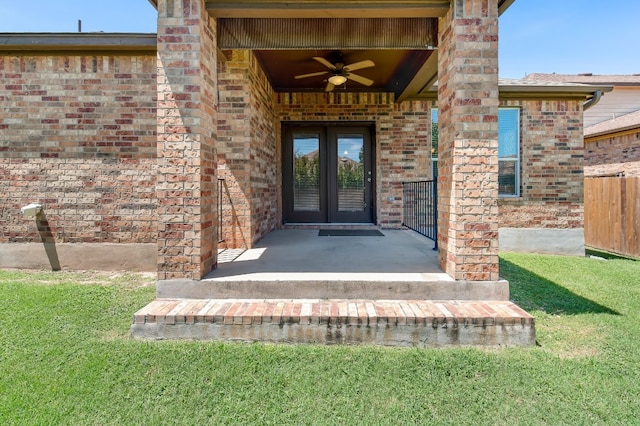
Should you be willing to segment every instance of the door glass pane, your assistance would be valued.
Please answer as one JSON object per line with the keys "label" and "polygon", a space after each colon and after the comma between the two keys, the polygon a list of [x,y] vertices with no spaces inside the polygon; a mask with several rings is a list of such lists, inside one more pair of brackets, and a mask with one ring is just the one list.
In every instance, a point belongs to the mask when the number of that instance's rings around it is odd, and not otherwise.
{"label": "door glass pane", "polygon": [[293,154],[294,162],[293,169],[294,175],[293,179],[294,201],[293,205],[294,211],[320,211],[320,192],[319,137],[316,135],[296,135],[293,141]]}
{"label": "door glass pane", "polygon": [[339,135],[337,143],[337,183],[338,211],[363,211],[366,207],[364,202],[365,198],[365,181],[364,158],[364,141],[362,136],[358,135]]}
{"label": "door glass pane", "polygon": [[498,179],[499,183],[499,195],[517,195],[518,188],[517,181],[518,166],[518,162],[514,160],[504,160],[500,159],[499,162],[499,175]]}

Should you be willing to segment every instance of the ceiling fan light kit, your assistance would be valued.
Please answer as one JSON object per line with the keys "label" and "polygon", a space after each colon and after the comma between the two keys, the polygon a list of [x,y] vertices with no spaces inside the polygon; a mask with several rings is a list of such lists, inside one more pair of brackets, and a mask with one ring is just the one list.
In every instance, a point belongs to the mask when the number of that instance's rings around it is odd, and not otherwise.
{"label": "ceiling fan light kit", "polygon": [[322,57],[313,57],[314,60],[327,67],[330,71],[323,71],[294,76],[295,79],[299,79],[319,76],[331,73],[333,74],[328,79],[325,91],[332,91],[337,86],[345,84],[347,80],[352,80],[365,86],[370,86],[375,82],[372,80],[353,73],[353,71],[375,66],[374,62],[370,60],[365,60],[347,65],[342,62],[342,52],[333,52],[335,64]]}
{"label": "ceiling fan light kit", "polygon": [[328,80],[329,82],[335,86],[338,86],[344,84],[347,80],[347,78],[345,76],[341,75],[332,75]]}

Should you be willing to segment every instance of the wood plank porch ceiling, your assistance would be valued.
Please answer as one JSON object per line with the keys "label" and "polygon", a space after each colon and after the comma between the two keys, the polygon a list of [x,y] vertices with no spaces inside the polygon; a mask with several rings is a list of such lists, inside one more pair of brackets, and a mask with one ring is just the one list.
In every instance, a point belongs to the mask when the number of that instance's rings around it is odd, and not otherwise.
{"label": "wood plank porch ceiling", "polygon": [[[312,58],[323,57],[331,62],[334,50],[342,52],[345,65],[369,59],[375,63],[374,67],[358,70],[357,74],[374,81],[373,85],[368,87],[352,81],[335,89],[344,91],[393,92],[397,100],[401,100],[408,87],[422,89],[428,80],[435,80],[437,66],[430,69],[432,75],[418,74],[426,61],[433,55],[432,62],[436,63],[435,51],[437,42],[438,23],[436,18],[220,18],[218,25],[218,45],[221,50],[249,49],[254,51],[275,90],[279,92],[302,91],[323,91],[329,74],[297,80],[296,75],[316,73],[329,70]],[[415,79],[422,80],[419,84],[412,83]]]}

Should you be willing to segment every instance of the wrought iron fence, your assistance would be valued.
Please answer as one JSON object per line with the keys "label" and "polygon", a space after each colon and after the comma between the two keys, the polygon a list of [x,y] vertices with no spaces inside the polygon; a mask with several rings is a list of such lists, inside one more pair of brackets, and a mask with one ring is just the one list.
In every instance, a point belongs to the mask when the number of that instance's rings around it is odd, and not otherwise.
{"label": "wrought iron fence", "polygon": [[223,235],[224,230],[223,226],[224,222],[223,220],[224,206],[225,182],[225,178],[217,178],[218,184],[218,243],[225,241]]}
{"label": "wrought iron fence", "polygon": [[438,248],[437,237],[437,180],[427,180],[429,181],[407,182],[403,182],[403,225],[421,234],[435,242],[434,250]]}

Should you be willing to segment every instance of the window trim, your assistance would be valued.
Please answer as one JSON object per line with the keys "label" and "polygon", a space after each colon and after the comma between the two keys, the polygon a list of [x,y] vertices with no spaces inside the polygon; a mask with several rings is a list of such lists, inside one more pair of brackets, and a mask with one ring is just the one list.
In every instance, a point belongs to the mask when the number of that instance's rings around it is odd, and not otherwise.
{"label": "window trim", "polygon": [[[515,126],[517,130],[517,154],[515,158],[505,157],[501,157],[498,153],[498,162],[505,161],[515,162],[515,167],[517,171],[515,175],[515,193],[499,193],[499,197],[506,198],[521,198],[521,177],[522,173],[521,166],[521,152],[522,148],[521,143],[522,143],[521,130],[521,107],[506,106],[504,107],[499,107],[499,111],[510,110],[517,110]],[[499,137],[499,128],[498,131],[498,141]]]}
{"label": "window trim", "polygon": [[[515,126],[517,130],[517,155],[515,158],[505,157],[500,157],[498,152],[498,162],[505,161],[514,162],[517,172],[515,175],[515,193],[499,193],[499,198],[519,198],[522,196],[521,191],[521,181],[522,177],[521,162],[522,143],[521,118],[521,108],[514,106],[506,106],[504,107],[499,107],[499,111],[504,110],[517,110],[516,121]],[[431,143],[430,147],[431,155],[431,173],[434,180],[437,176],[437,166],[438,160],[437,151],[433,153],[433,128],[431,134]],[[438,124],[438,107],[433,107],[431,113],[431,125]],[[437,136],[439,139],[439,132]]]}

